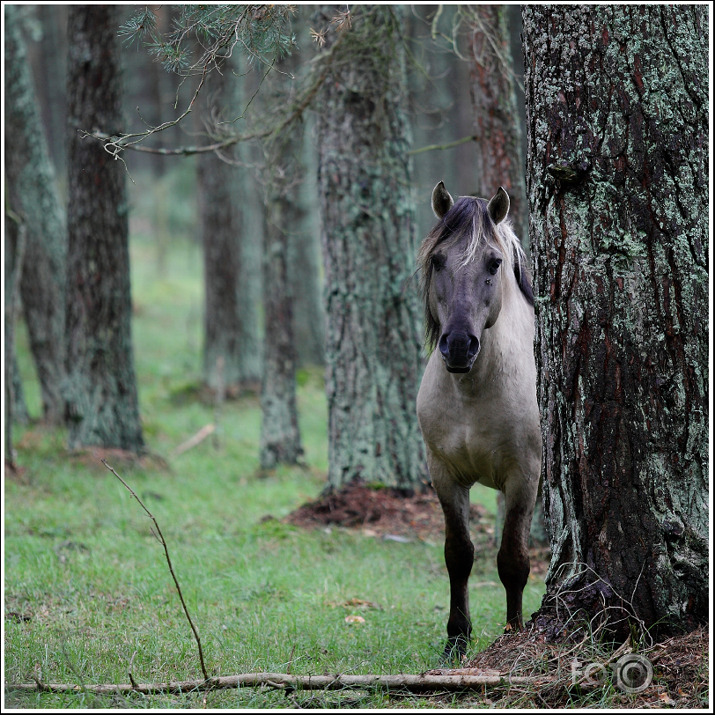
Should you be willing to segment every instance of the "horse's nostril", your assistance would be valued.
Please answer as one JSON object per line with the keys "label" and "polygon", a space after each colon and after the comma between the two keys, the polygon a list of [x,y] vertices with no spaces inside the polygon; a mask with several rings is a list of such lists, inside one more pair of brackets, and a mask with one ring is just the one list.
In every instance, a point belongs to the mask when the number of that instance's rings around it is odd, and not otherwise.
{"label": "horse's nostril", "polygon": [[474,335],[460,331],[446,332],[441,336],[438,345],[440,352],[445,359],[460,360],[468,359],[470,360],[476,356],[479,351],[480,347],[479,339]]}

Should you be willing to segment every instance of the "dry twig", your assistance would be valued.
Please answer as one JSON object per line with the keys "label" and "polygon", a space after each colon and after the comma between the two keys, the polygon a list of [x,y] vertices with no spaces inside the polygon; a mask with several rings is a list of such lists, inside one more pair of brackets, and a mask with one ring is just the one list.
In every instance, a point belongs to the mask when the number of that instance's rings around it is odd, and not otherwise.
{"label": "dry twig", "polygon": [[[185,614],[191,628],[198,647],[199,656],[201,668],[205,681],[209,680],[204,660],[203,652],[200,637],[191,617],[186,604],[177,578],[173,569],[167,545],[158,523],[156,519],[138,496],[112,467],[107,463],[105,459],[101,459],[104,465],[124,486],[137,501],[152,521],[155,528],[157,537],[164,549],[167,564],[175,585]],[[70,689],[78,687],[71,685]],[[126,687],[132,688],[132,685]]]}

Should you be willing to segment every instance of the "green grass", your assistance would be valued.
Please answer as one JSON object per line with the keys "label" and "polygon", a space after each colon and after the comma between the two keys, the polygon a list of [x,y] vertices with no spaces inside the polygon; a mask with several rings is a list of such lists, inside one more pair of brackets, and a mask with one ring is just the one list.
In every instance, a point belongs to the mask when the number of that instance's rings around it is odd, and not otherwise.
{"label": "green grass", "polygon": [[[283,468],[261,478],[258,467],[260,409],[255,396],[223,404],[218,410],[194,398],[200,375],[201,310],[200,257],[197,246],[185,243],[172,249],[164,278],[154,276],[153,246],[147,242],[133,244],[134,340],[144,434],[151,452],[167,461],[149,460],[146,465],[111,464],[153,512],[164,534],[188,606],[200,633],[209,672],[218,676],[254,671],[372,673],[418,672],[437,666],[444,643],[449,588],[440,541],[397,543],[342,529],[306,531],[281,523],[282,517],[323,490],[327,465],[326,410],[321,373],[312,369],[300,374],[298,399],[308,468]],[[68,456],[63,432],[32,425],[14,430],[21,475],[5,481],[5,681],[93,683],[127,682],[130,669],[137,683],[200,678],[197,649],[149,519],[128,492],[98,460]],[[430,698],[389,699],[381,693],[284,694],[257,689],[209,693],[206,706],[216,708],[294,707],[299,703],[338,707],[432,707]],[[102,697],[80,692],[63,695],[21,693],[7,689],[5,706],[19,708],[201,708],[203,695]],[[492,554],[474,564],[471,595],[475,637],[470,648],[476,653],[502,632],[505,601]],[[40,402],[22,330],[19,354],[29,412],[37,416]],[[174,448],[210,422],[218,426],[215,433],[195,448],[173,457]],[[525,592],[525,613],[537,610],[544,584],[533,577]],[[476,495],[494,509],[493,492],[480,492]],[[375,605],[361,608],[346,604],[358,598]],[[362,615],[364,623],[347,624],[347,615]]]}

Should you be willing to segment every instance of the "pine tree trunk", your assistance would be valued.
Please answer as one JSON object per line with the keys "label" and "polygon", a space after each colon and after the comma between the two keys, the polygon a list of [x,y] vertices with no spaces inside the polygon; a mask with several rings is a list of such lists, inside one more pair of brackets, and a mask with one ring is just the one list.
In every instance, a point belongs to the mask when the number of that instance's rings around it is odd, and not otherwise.
{"label": "pine tree trunk", "polygon": [[4,269],[4,344],[4,384],[5,398],[3,402],[4,412],[4,453],[5,465],[15,468],[15,455],[13,435],[13,425],[16,420],[17,406],[19,402],[15,377],[17,370],[15,350],[15,330],[19,305],[19,285],[26,244],[26,227],[15,214],[11,214],[6,210],[5,216]]}
{"label": "pine tree trunk", "polygon": [[[237,394],[246,389],[256,390],[261,378],[261,355],[255,287],[249,284],[260,282],[260,275],[246,270],[245,260],[248,243],[260,244],[261,237],[248,230],[248,213],[257,198],[250,194],[251,189],[246,168],[226,161],[212,153],[199,156],[198,164],[200,228],[204,260],[204,288],[205,300],[203,366],[205,385],[222,394]],[[215,138],[228,127],[234,128],[230,122],[243,112],[242,90],[243,79],[232,71],[233,65],[228,60],[221,72],[213,71],[207,77],[204,92],[203,122]],[[228,151],[227,159],[235,162],[247,148],[240,147]],[[222,125],[217,122],[222,119],[228,124]]]}
{"label": "pine tree trunk", "polygon": [[59,201],[54,170],[50,160],[20,26],[22,9],[8,4],[6,10],[5,41],[5,129],[6,133],[5,172],[7,183],[6,206],[23,225],[25,240],[25,258],[23,262],[20,287],[25,320],[28,328],[31,349],[41,389],[44,419],[51,423],[61,423],[64,417],[64,402],[61,392],[65,371],[65,290],[67,235],[64,212]]}
{"label": "pine tree trunk", "polygon": [[68,373],[67,410],[70,449],[88,446],[116,447],[138,453],[144,446],[139,414],[131,335],[131,297],[128,240],[128,209],[126,193],[126,169],[121,161],[114,160],[101,144],[81,137],[80,131],[98,128],[110,134],[121,130],[120,74],[117,35],[119,16],[116,6],[70,6],[68,21],[69,50],[68,67],[68,279],[67,302]]}
{"label": "pine tree trunk", "polygon": [[471,93],[473,105],[474,129],[479,147],[475,169],[478,196],[490,198],[501,185],[506,189],[510,198],[509,216],[519,237],[523,239],[526,234],[526,218],[524,165],[511,50],[507,7],[498,5],[469,5],[464,7],[470,26]]}
{"label": "pine tree trunk", "polygon": [[297,231],[293,233],[290,249],[290,263],[292,269],[289,273],[294,299],[294,330],[298,365],[325,365],[325,313],[323,303],[323,288],[321,264],[320,229],[317,190],[317,161],[316,150],[311,140],[314,128],[313,115],[307,115],[299,137],[302,153],[302,161],[304,168],[304,177],[298,189],[298,202]]}
{"label": "pine tree trunk", "polygon": [[[265,197],[264,263],[263,274],[265,323],[264,340],[264,372],[261,393],[262,420],[261,433],[260,464],[263,469],[271,469],[280,464],[297,464],[303,452],[299,431],[296,395],[296,351],[293,307],[294,301],[295,265],[289,263],[292,256],[303,213],[297,189],[304,182],[305,170],[302,161],[302,127],[294,122],[277,136],[272,137],[264,143],[265,167],[264,171]],[[296,69],[294,58],[284,58],[278,65],[277,71],[268,82],[273,99],[285,102],[289,95],[289,79]]]}
{"label": "pine tree trunk", "polygon": [[708,333],[702,320],[708,293],[708,24],[705,6],[626,5],[584,6],[528,6],[523,10],[529,152],[528,185],[538,307],[537,334],[540,402],[545,433],[544,462],[545,507],[550,524],[553,558],[547,578],[547,591],[537,622],[548,630],[559,632],[569,614],[580,609],[589,617],[598,614],[616,632],[626,636],[630,620],[666,633],[708,620]]}
{"label": "pine tree trunk", "polygon": [[[356,478],[409,490],[420,489],[427,478],[415,411],[415,401],[421,369],[421,323],[413,277],[416,251],[413,200],[411,196],[411,171],[407,153],[410,141],[408,124],[403,112],[405,76],[400,7],[356,6],[352,8],[352,27],[341,32],[331,28],[326,35],[331,71],[324,85],[318,118],[319,180],[326,287],[326,386],[329,414],[329,489],[337,489]],[[327,29],[336,11],[335,6],[324,6],[313,24]]]}

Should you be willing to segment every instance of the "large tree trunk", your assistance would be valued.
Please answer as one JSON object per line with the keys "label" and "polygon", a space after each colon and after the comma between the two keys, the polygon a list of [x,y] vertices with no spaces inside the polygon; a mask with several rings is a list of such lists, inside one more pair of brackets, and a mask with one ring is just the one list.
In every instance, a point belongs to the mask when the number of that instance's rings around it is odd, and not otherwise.
{"label": "large tree trunk", "polygon": [[5,173],[7,182],[6,211],[12,212],[14,220],[22,223],[25,240],[25,259],[22,264],[20,289],[31,349],[41,389],[44,419],[53,423],[60,423],[64,416],[64,402],[61,392],[65,371],[65,291],[67,236],[65,217],[58,195],[54,170],[50,160],[20,25],[23,9],[9,4],[6,9],[5,41],[5,130],[6,134]]}
{"label": "large tree trunk", "polygon": [[[198,160],[200,228],[204,259],[204,293],[205,297],[203,367],[205,384],[214,391],[236,395],[245,389],[256,390],[262,376],[258,310],[255,282],[260,285],[260,275],[254,265],[252,271],[246,270],[246,257],[252,246],[260,246],[261,236],[248,231],[248,211],[255,210],[256,198],[249,181],[247,169],[234,163],[241,160],[246,146],[227,150],[227,156],[221,157],[212,153],[201,155]],[[213,71],[206,76],[202,121],[214,139],[235,128],[231,122],[243,111],[243,81],[231,60],[227,60],[221,72]]]}
{"label": "large tree trunk", "polygon": [[598,614],[615,632],[626,635],[629,620],[665,633],[708,620],[708,332],[703,321],[708,289],[708,24],[705,6],[582,6],[528,6],[523,13],[529,148],[529,195],[538,310],[537,329],[540,401],[545,430],[544,485],[553,555],[538,623],[556,633],[570,613],[581,609],[588,618]]}
{"label": "large tree trunk", "polygon": [[[408,490],[421,488],[426,478],[423,452],[415,414],[416,393],[421,370],[421,322],[412,278],[416,249],[407,121],[402,110],[405,74],[402,27],[399,7],[355,6],[352,10],[352,29],[327,31],[327,48],[331,69],[324,86],[318,120],[319,180],[326,287],[326,386],[329,414],[329,488],[337,489],[356,477]],[[324,6],[314,24],[327,29],[336,11],[335,6]]]}
{"label": "large tree trunk", "polygon": [[81,138],[80,131],[98,128],[110,134],[121,129],[120,73],[117,41],[118,11],[115,6],[70,6],[68,21],[69,50],[68,73],[68,230],[69,234],[67,307],[68,369],[67,409],[70,448],[95,445],[141,452],[144,446],[139,414],[131,335],[131,297],[128,240],[128,208],[126,194],[126,170],[122,162],[116,160],[97,142]]}

